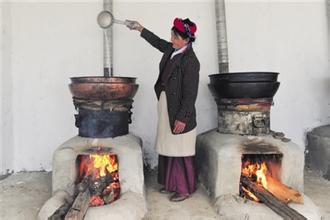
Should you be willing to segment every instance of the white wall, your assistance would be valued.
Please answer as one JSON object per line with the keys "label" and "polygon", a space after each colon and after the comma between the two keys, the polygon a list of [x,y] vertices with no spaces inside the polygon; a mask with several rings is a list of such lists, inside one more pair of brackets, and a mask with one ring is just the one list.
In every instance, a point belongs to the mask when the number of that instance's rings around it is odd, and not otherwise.
{"label": "white wall", "polygon": [[[1,100],[0,103],[0,173],[4,170],[3,161],[3,154],[2,150],[3,146],[2,143],[3,137],[2,132],[3,134],[3,127],[2,112],[3,104]],[[2,60],[3,48],[3,42],[2,38],[3,38],[2,34],[0,34],[0,66],[1,70],[0,79],[0,86],[1,84],[0,91],[0,97],[2,101],[3,94],[2,90],[3,72],[2,68],[3,66]],[[0,21],[0,33],[4,32],[3,31],[3,27],[2,20],[3,22],[2,14],[3,14],[1,9],[0,12],[0,18],[2,18]]]}
{"label": "white wall", "polygon": [[[63,142],[78,133],[74,123],[74,109],[68,87],[70,76],[102,75],[102,32],[96,23],[96,16],[102,9],[102,1],[92,1],[64,3],[52,1],[26,3],[22,2],[2,4],[2,25],[8,31],[2,33],[1,76],[1,99],[2,139],[0,147],[0,163],[8,165],[0,167],[0,174],[7,168],[17,171],[24,169],[28,170],[51,169],[51,161],[54,150]],[[231,71],[280,71],[281,87],[275,97],[275,105],[272,110],[272,129],[284,132],[298,144],[304,144],[306,131],[318,125],[329,123],[330,102],[328,96],[330,84],[328,65],[326,12],[324,1],[287,2],[261,1],[227,1],[227,10],[229,53]],[[194,47],[201,64],[201,75],[197,107],[198,133],[216,127],[216,106],[207,87],[209,74],[217,73],[217,62],[214,11],[213,1],[184,1],[178,2],[160,0],[158,1],[114,1],[114,15],[119,19],[135,19],[165,39],[169,38],[173,17],[189,17],[198,24],[197,40]],[[140,87],[134,100],[133,123],[130,127],[131,132],[141,137],[144,142],[145,159],[152,167],[156,165],[157,157],[153,150],[156,126],[156,100],[153,90],[153,85],[156,80],[161,53],[150,46],[135,32],[129,31],[126,27],[114,25],[114,74],[120,76],[135,76]]]}
{"label": "white wall", "polygon": [[13,169],[15,161],[14,160],[14,148],[13,113],[13,106],[12,104],[13,100],[12,73],[11,68],[12,52],[11,54],[12,46],[12,34],[11,5],[3,3],[1,9],[0,24],[1,36],[0,40],[1,44],[0,48],[0,69],[1,73],[0,80],[0,95],[1,99],[0,110],[0,121],[1,125],[0,132],[1,132],[0,137],[0,174],[5,173]]}
{"label": "white wall", "polygon": [[70,76],[89,75],[98,75],[102,66],[102,36],[96,24],[95,16],[99,10],[99,5],[94,3],[12,3],[11,8],[12,48],[11,69],[13,85],[13,102],[14,158],[14,170],[28,169],[26,170],[50,169],[53,151],[64,141],[76,134],[73,115],[75,113],[68,87]]}

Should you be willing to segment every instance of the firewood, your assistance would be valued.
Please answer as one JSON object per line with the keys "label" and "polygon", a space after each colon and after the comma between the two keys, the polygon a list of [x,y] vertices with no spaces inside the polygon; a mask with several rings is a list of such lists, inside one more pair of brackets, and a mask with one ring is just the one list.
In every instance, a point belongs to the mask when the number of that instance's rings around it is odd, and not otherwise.
{"label": "firewood", "polygon": [[49,218],[48,216],[48,220],[63,220],[65,216],[70,208],[72,204],[72,203],[65,202],[62,206],[60,206]]}
{"label": "firewood", "polygon": [[275,179],[270,176],[266,175],[267,183],[267,190],[271,193],[277,198],[281,200],[282,202],[287,203],[291,202],[291,201],[295,203],[303,204],[304,200],[303,201],[303,196],[296,190],[285,185],[279,181]]}
{"label": "firewood", "polygon": [[262,202],[283,218],[285,220],[307,220],[307,218],[306,218],[295,210],[290,207],[285,203],[281,201],[278,199],[268,191],[261,186],[260,186],[252,181],[247,177],[245,176],[241,176],[241,180],[242,186],[246,188],[250,191]]}
{"label": "firewood", "polygon": [[74,195],[74,196],[66,198],[65,202],[49,217],[48,216],[48,220],[63,220],[65,216],[69,210],[72,205],[74,201],[74,198],[78,195]]}
{"label": "firewood", "polygon": [[87,188],[84,192],[80,192],[76,198],[72,206],[65,217],[65,220],[82,220],[84,217],[85,213],[86,213],[89,206],[90,197],[90,193],[88,189]]}

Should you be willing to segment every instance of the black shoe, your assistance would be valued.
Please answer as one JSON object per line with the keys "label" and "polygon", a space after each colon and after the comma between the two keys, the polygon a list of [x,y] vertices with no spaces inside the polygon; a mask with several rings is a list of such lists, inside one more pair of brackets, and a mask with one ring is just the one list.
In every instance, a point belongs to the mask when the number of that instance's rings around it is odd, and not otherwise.
{"label": "black shoe", "polygon": [[170,201],[175,202],[179,202],[184,200],[188,198],[189,197],[188,193],[187,195],[183,195],[176,193],[170,197]]}

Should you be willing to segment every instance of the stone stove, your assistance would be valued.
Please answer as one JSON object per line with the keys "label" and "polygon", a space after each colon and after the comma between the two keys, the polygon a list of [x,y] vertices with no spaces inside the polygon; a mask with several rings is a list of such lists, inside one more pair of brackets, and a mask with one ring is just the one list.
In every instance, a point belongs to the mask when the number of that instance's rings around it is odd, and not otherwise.
{"label": "stone stove", "polygon": [[[268,158],[276,158],[276,165],[278,169],[276,172],[276,178],[284,184],[297,190],[302,193],[304,189],[303,177],[304,173],[304,147],[298,145],[285,138],[270,130],[270,109],[273,103],[273,97],[276,92],[277,88],[267,93],[267,87],[263,88],[260,94],[251,92],[250,89],[260,86],[259,91],[263,84],[275,85],[275,82],[268,82],[245,79],[249,82],[232,82],[230,78],[224,74],[218,74],[227,79],[218,81],[211,75],[211,83],[209,87],[216,101],[218,108],[218,128],[208,131],[197,136],[196,149],[196,156],[198,167],[199,179],[213,201],[218,214],[225,219],[283,219],[266,206],[262,204],[240,197],[240,185],[242,168],[245,158],[250,157],[257,158],[257,160]],[[310,199],[303,195],[304,200],[304,204],[288,204],[308,219],[321,219],[317,209]],[[246,86],[244,83],[248,84],[248,89],[245,90]]]}

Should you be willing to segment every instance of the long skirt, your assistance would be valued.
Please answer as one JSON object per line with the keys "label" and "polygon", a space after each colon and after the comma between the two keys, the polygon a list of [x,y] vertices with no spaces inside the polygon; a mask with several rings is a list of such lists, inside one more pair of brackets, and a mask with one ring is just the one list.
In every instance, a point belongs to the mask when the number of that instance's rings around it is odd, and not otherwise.
{"label": "long skirt", "polygon": [[193,193],[196,189],[196,176],[194,166],[194,156],[182,157],[170,157],[159,155],[158,166],[158,183],[164,186],[167,191],[171,192],[175,192],[182,195],[188,195]]}

